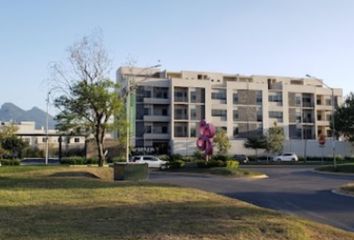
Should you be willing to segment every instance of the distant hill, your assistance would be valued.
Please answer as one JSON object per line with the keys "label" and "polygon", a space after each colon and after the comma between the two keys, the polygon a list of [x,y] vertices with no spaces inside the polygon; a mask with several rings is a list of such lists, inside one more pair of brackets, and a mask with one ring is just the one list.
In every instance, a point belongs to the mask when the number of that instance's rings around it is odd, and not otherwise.
{"label": "distant hill", "polygon": [[[0,121],[12,121],[16,122],[27,121],[31,121],[35,122],[36,128],[40,129],[41,127],[45,127],[46,121],[46,112],[36,107],[34,107],[31,109],[27,111],[22,109],[14,104],[10,103],[5,103],[1,106],[0,111]],[[49,129],[54,129],[55,127],[56,122],[50,114],[48,120],[48,125]]]}

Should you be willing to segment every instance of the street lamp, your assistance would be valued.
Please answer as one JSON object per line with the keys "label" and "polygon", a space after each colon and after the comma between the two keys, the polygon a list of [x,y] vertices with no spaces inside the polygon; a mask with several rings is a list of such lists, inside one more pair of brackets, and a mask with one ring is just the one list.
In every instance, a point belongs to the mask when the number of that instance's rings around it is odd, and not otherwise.
{"label": "street lamp", "polygon": [[[333,161],[333,165],[335,169],[336,167],[335,148],[335,139],[336,141],[335,132],[335,122],[334,115],[335,111],[334,98],[334,88],[331,87],[326,84],[323,80],[319,79],[317,80],[321,80],[322,84],[324,85],[331,90],[331,104],[332,108],[331,111],[332,117],[331,115],[332,129],[332,147]],[[306,77],[313,78],[317,79],[317,78],[312,76],[308,74],[306,74]]]}
{"label": "street lamp", "polygon": [[50,89],[47,93],[46,102],[46,120],[45,133],[46,137],[45,152],[45,165],[48,165],[49,146],[48,132],[49,118],[49,97],[51,93],[51,91]]}
{"label": "street lamp", "polygon": [[[130,112],[130,102],[131,92],[136,89],[136,84],[134,80],[134,86],[131,86],[130,77],[129,75],[127,79],[126,96],[126,100],[127,108],[126,106],[127,123],[127,127],[126,132],[127,130],[126,137],[126,162],[129,162],[129,158],[130,136]],[[157,64],[152,66],[143,68],[140,72],[135,75],[137,75],[149,69],[161,67],[161,64]],[[139,82],[141,82],[146,80],[147,78],[148,80],[149,75],[146,75],[144,79]]]}

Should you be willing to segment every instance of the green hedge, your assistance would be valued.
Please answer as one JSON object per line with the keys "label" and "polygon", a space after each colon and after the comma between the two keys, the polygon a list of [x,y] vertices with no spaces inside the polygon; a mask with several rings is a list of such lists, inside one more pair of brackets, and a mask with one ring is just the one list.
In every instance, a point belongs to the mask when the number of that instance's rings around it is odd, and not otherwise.
{"label": "green hedge", "polygon": [[63,158],[60,160],[60,164],[71,165],[79,165],[94,164],[98,164],[98,160],[96,159],[90,158],[84,159],[86,158],[78,156],[74,156],[72,157],[67,157]]}
{"label": "green hedge", "polygon": [[16,159],[1,159],[0,162],[2,166],[16,166],[20,165],[20,160]]}
{"label": "green hedge", "polygon": [[231,156],[218,154],[213,156],[212,156],[211,160],[214,160],[219,161],[217,160],[225,161],[225,162],[230,160],[234,160],[233,159]]}
{"label": "green hedge", "polygon": [[197,167],[201,168],[205,168],[220,167],[224,167],[226,166],[226,162],[225,162],[221,160],[209,160],[208,162],[201,160],[196,162],[197,166]]}
{"label": "green hedge", "polygon": [[354,173],[354,164],[352,163],[350,164],[341,164],[336,166],[336,168],[333,167],[335,166],[324,166],[317,169],[317,170],[324,171],[337,172],[350,173]]}
{"label": "green hedge", "polygon": [[185,166],[185,162],[182,160],[175,160],[177,161],[172,161],[167,163],[167,167],[171,169],[176,169],[183,168]]}

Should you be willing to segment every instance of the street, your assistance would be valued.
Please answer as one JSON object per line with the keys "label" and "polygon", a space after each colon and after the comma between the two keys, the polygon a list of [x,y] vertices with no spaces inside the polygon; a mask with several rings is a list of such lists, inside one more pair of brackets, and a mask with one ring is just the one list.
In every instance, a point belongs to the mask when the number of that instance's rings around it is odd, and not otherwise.
{"label": "street", "polygon": [[268,166],[264,167],[253,166],[248,169],[268,174],[269,178],[263,179],[229,178],[219,176],[187,173],[167,172],[156,171],[150,173],[150,182],[166,183],[196,188],[224,195],[251,203],[262,207],[269,208],[283,212],[292,214],[354,232],[354,198],[335,194],[330,191],[349,182],[354,181],[354,175],[350,176],[343,176],[322,174],[313,171],[313,167],[300,166]]}

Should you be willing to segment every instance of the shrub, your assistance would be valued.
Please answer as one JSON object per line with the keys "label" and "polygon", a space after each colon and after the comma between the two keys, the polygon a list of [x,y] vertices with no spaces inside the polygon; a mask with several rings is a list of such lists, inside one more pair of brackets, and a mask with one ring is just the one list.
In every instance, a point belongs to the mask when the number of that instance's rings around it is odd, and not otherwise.
{"label": "shrub", "polygon": [[205,161],[203,160],[199,160],[195,162],[197,163],[196,164],[198,168],[207,168],[208,167]]}
{"label": "shrub", "polygon": [[16,166],[20,165],[20,161],[17,159],[1,159],[0,161],[1,165],[6,166]]}
{"label": "shrub", "polygon": [[176,169],[183,168],[185,166],[185,162],[182,160],[175,160],[177,161],[173,161],[169,162],[167,166],[171,169]]}
{"label": "shrub", "polygon": [[110,159],[107,160],[108,163],[124,162],[126,162],[126,157],[124,156],[117,156],[115,157],[114,157]]}
{"label": "shrub", "polygon": [[94,158],[87,158],[85,163],[88,164],[98,164],[98,160]]}
{"label": "shrub", "polygon": [[217,154],[218,155],[214,155],[212,158],[212,160],[217,160],[226,161],[233,160],[233,159],[232,157],[227,155]]}
{"label": "shrub", "polygon": [[86,164],[85,158],[83,157],[75,156],[70,157],[62,158],[60,161],[61,164],[76,165],[81,165]]}
{"label": "shrub", "polygon": [[226,162],[225,162],[221,160],[211,160],[207,162],[201,160],[196,162],[197,163],[197,167],[202,168],[207,168],[220,167],[224,167],[226,166]]}
{"label": "shrub", "polygon": [[170,161],[170,156],[168,155],[160,155],[159,158],[160,159],[164,161]]}
{"label": "shrub", "polygon": [[203,152],[197,151],[196,150],[193,154],[192,158],[196,161],[202,160],[204,157],[205,156],[201,153]]}
{"label": "shrub", "polygon": [[179,154],[173,154],[171,155],[169,160],[172,161],[182,160],[183,158],[183,156]]}
{"label": "shrub", "polygon": [[237,169],[239,167],[239,163],[238,161],[230,160],[228,161],[226,161],[226,168],[231,169]]}

